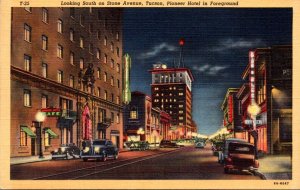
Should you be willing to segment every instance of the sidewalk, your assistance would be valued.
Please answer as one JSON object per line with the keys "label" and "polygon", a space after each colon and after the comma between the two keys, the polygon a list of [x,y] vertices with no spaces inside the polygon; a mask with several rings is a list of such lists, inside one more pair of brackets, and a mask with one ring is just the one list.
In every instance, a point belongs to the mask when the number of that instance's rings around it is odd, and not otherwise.
{"label": "sidewalk", "polygon": [[259,167],[258,171],[257,171],[262,179],[292,179],[292,161],[291,156],[287,155],[268,155],[262,158],[259,158]]}

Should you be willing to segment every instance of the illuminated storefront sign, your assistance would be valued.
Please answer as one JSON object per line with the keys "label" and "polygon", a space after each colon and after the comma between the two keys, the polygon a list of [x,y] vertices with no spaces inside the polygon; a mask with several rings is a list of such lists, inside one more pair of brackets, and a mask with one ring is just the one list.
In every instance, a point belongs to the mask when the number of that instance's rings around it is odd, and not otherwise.
{"label": "illuminated storefront sign", "polygon": [[250,70],[250,92],[251,104],[254,104],[255,102],[255,53],[254,51],[250,51],[249,54]]}
{"label": "illuminated storefront sign", "polygon": [[60,117],[62,113],[62,110],[59,108],[43,108],[42,107],[41,112],[44,112],[45,113],[47,117]]}
{"label": "illuminated storefront sign", "polygon": [[228,122],[231,123],[232,123],[233,119],[233,98],[231,94],[229,97],[228,95]]}
{"label": "illuminated storefront sign", "polygon": [[131,94],[130,83],[130,79],[131,61],[131,56],[130,58],[129,54],[125,54],[123,58],[123,70],[122,68],[123,76],[123,90],[122,94],[123,98],[123,102],[128,105],[131,100]]}

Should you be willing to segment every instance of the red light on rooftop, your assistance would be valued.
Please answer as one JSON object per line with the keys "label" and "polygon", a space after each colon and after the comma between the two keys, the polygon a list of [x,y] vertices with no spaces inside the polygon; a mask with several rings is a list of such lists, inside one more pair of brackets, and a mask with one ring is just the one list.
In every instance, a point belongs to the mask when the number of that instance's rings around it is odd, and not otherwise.
{"label": "red light on rooftop", "polygon": [[182,46],[184,45],[185,41],[182,37],[179,41],[179,45]]}

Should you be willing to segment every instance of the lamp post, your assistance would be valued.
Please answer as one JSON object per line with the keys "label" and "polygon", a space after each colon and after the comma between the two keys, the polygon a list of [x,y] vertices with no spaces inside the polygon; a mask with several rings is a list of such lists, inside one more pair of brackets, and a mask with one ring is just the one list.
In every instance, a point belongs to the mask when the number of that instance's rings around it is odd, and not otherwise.
{"label": "lamp post", "polygon": [[254,139],[255,150],[256,154],[254,155],[257,155],[257,145],[258,135],[256,127],[256,117],[260,112],[261,110],[259,106],[254,102],[255,103],[253,103],[249,105],[247,110],[248,112],[251,116],[253,123],[253,128],[252,132]]}
{"label": "lamp post", "polygon": [[39,158],[45,158],[43,157],[42,144],[42,123],[45,119],[46,117],[45,113],[39,111],[39,112],[36,113],[35,118],[38,123],[39,123],[38,127],[39,135]]}

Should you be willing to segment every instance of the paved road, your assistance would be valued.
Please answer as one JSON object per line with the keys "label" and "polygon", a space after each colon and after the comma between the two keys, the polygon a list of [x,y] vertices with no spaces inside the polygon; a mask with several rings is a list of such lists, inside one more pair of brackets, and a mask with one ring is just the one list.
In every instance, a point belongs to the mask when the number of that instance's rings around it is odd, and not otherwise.
{"label": "paved road", "polygon": [[45,179],[49,180],[54,179],[78,179],[82,180],[95,179],[224,179],[237,179],[246,180],[261,179],[257,176],[253,176],[251,173],[243,172],[245,173],[223,174],[223,169],[221,165],[217,163],[217,158],[213,156],[209,146],[204,149],[196,149],[193,147],[185,147],[177,149],[165,149],[145,151],[122,152],[118,160],[110,160],[106,162],[98,162],[94,161],[84,162],[81,160],[69,160],[51,161],[18,165],[11,166],[11,179]]}

